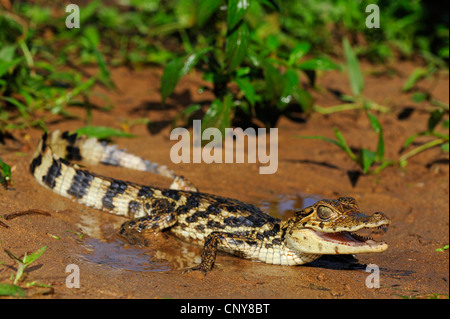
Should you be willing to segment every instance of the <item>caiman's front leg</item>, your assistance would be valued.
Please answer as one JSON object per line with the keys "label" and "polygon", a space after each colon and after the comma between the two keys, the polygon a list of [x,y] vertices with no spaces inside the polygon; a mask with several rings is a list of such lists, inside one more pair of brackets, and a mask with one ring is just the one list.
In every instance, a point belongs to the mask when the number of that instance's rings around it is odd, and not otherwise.
{"label": "caiman's front leg", "polygon": [[145,239],[142,235],[143,232],[150,231],[154,232],[161,231],[174,225],[177,221],[175,212],[171,209],[170,211],[153,213],[152,215],[146,216],[125,222],[121,227],[119,234],[127,239],[131,243],[141,243],[147,246],[147,243]]}
{"label": "caiman's front leg", "polygon": [[213,232],[207,236],[201,256],[201,263],[197,266],[187,269],[182,273],[188,273],[194,270],[200,270],[205,274],[213,269],[219,244],[221,249],[221,250],[236,254],[244,258],[249,257],[257,245],[255,241],[247,237],[229,233],[219,232]]}

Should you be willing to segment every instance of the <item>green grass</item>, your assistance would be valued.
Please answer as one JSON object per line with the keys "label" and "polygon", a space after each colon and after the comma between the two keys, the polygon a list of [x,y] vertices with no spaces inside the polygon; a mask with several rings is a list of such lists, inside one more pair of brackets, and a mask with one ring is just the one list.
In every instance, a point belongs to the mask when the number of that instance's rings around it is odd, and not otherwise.
{"label": "green grass", "polygon": [[[390,59],[396,50],[406,57],[421,55],[429,64],[429,68],[417,70],[405,85],[405,91],[409,90],[424,76],[443,66],[448,68],[444,59],[448,59],[448,30],[445,26],[447,16],[429,4],[418,1],[374,1],[382,10],[382,27],[378,29],[367,29],[364,23],[366,16],[364,3],[339,0],[292,2],[281,2],[274,0],[153,0],[145,2],[127,0],[124,6],[104,6],[101,1],[93,1],[81,8],[81,29],[69,29],[65,27],[65,15],[53,16],[51,8],[27,3],[14,4],[12,11],[0,10],[1,41],[0,54],[0,130],[23,129],[31,126],[44,128],[52,114],[72,118],[69,107],[76,105],[86,109],[85,123],[90,125],[92,105],[89,100],[95,84],[115,89],[109,72],[112,66],[124,65],[135,67],[147,64],[164,65],[166,70],[161,89],[163,102],[173,91],[180,78],[196,67],[202,72],[206,80],[212,83],[215,100],[206,105],[187,106],[179,118],[188,118],[205,106],[208,113],[203,115],[207,124],[223,126],[232,122],[235,115],[258,120],[266,126],[274,126],[280,116],[287,115],[291,105],[308,113],[315,104],[309,91],[301,85],[304,76],[314,85],[317,73],[338,67],[326,56],[346,57],[353,96],[345,96],[348,103],[327,109],[316,106],[312,110],[324,113],[360,108],[369,101],[361,99],[364,83],[357,61],[357,56],[377,61]],[[98,68],[98,73],[87,81],[78,67],[95,64]],[[330,37],[330,30],[340,30],[337,37]],[[228,90],[231,85],[237,85],[238,91]],[[355,41],[357,33],[366,41]],[[345,38],[352,38],[353,50]],[[371,102],[373,108],[386,109]]]}
{"label": "green grass", "polygon": [[449,249],[449,245],[447,245],[449,244],[445,245],[442,247],[436,249],[435,251],[440,252],[444,252],[444,251]]}
{"label": "green grass", "polygon": [[[419,81],[434,76],[440,70],[448,70],[448,13],[438,6],[419,0],[373,1],[381,10],[381,29],[368,29],[365,25],[365,3],[360,1],[330,0],[321,1],[235,0],[178,0],[122,1],[120,5],[106,6],[98,0],[80,8],[81,29],[66,29],[64,7],[56,3],[53,8],[24,2],[14,3],[11,11],[0,8],[0,133],[36,127],[45,131],[50,120],[79,118],[87,128],[92,126],[92,110],[110,111],[114,106],[105,98],[106,106],[100,107],[91,102],[99,85],[111,90],[117,89],[111,77],[111,68],[118,66],[137,68],[156,65],[164,68],[161,84],[161,95],[163,104],[171,97],[181,78],[196,69],[209,84],[205,87],[198,87],[199,91],[212,90],[213,100],[185,106],[174,120],[174,126],[181,120],[185,125],[191,118],[202,118],[204,127],[229,128],[238,120],[267,127],[276,126],[280,117],[295,118],[301,112],[306,120],[311,113],[330,115],[341,111],[366,112],[377,139],[378,149],[362,148],[358,154],[352,154],[341,132],[335,131],[337,145],[367,173],[379,171],[390,164],[405,165],[410,158],[435,146],[448,152],[448,133],[438,133],[437,127],[448,127],[448,105],[417,89]],[[403,87],[404,94],[411,92],[413,100],[431,103],[430,123],[442,123],[419,131],[405,141],[403,152],[398,159],[386,160],[382,151],[388,141],[384,141],[383,129],[376,119],[378,112],[389,113],[391,109],[367,98],[364,94],[365,81],[360,65],[360,59],[385,64],[397,58],[423,60],[423,65],[412,72]],[[347,72],[351,93],[342,95],[343,104],[324,108],[315,104],[311,91],[317,90],[317,78],[326,71],[343,69]],[[1,169],[0,181],[4,186],[11,177],[4,164]],[[95,66],[96,74],[88,77],[82,69],[88,66]],[[73,107],[85,109],[85,117],[74,116]],[[418,140],[430,137],[424,144],[414,147]],[[129,128],[131,123],[113,123]],[[333,61],[345,61],[342,65]]]}
{"label": "green grass", "polygon": [[11,170],[10,165],[9,165],[1,160],[1,157],[0,160],[0,184],[6,188],[7,189],[9,189],[12,182]]}
{"label": "green grass", "polygon": [[[13,280],[13,284],[3,283],[0,284],[0,296],[27,297],[26,289],[25,289],[19,285],[23,281],[26,269],[39,258],[40,258],[45,251],[48,246],[44,246],[30,254],[25,254],[23,258],[20,258],[14,255],[10,250],[4,249],[8,256],[16,262],[17,266],[17,270]],[[27,287],[31,286],[42,287],[48,288],[50,286],[38,284],[35,282],[30,282],[32,283],[27,283]]]}
{"label": "green grass", "polygon": [[344,54],[346,61],[346,65],[350,87],[353,95],[343,94],[340,98],[348,103],[325,108],[315,105],[313,106],[313,110],[322,114],[331,114],[336,112],[353,110],[364,109],[369,109],[385,113],[391,112],[390,108],[379,104],[369,99],[363,95],[364,87],[364,78],[357,55],[346,38],[344,38],[342,42],[342,46],[344,50]]}
{"label": "green grass", "polygon": [[[376,149],[371,150],[364,148],[360,149],[358,155],[354,153],[341,132],[335,126],[334,131],[336,140],[323,136],[295,136],[299,138],[316,139],[325,141],[334,144],[347,154],[347,156],[359,166],[364,174],[377,174],[387,167],[392,166],[405,167],[410,158],[435,147],[440,147],[443,152],[449,153],[449,133],[440,133],[435,128],[440,124],[442,128],[448,131],[449,125],[449,120],[444,118],[445,112],[441,109],[437,109],[431,112],[429,118],[426,131],[421,131],[407,138],[403,145],[403,149],[400,155],[395,159],[388,159],[384,157],[386,145],[383,133],[383,128],[376,116],[370,112],[370,107],[366,107],[365,111],[371,126],[377,138],[377,145]],[[432,139],[420,145],[405,152],[416,139],[426,136]]]}
{"label": "green grass", "polygon": [[[255,119],[267,127],[275,126],[280,116],[285,115],[289,116],[289,105],[298,111],[308,112],[311,108],[313,100],[310,94],[301,84],[301,77],[314,81],[316,72],[336,69],[337,65],[325,56],[306,57],[312,47],[310,43],[289,37],[277,36],[269,32],[265,34],[261,30],[276,30],[278,22],[267,20],[266,15],[280,16],[279,5],[276,1],[265,1],[229,0],[225,11],[220,5],[222,1],[212,0],[198,2],[199,10],[191,12],[189,18],[193,25],[185,31],[188,35],[195,34],[196,40],[184,44],[186,54],[169,62],[164,71],[161,81],[161,92],[163,104],[173,92],[180,79],[195,68],[201,71],[205,80],[211,83],[211,90],[215,98],[206,104],[207,109],[202,118],[202,129],[210,127],[230,127],[236,115],[249,120]],[[188,117],[201,109],[202,105],[189,106],[184,112],[183,117]],[[197,1],[189,1],[194,5]]]}
{"label": "green grass", "polygon": [[[331,139],[324,136],[295,136],[301,138],[316,139],[325,141],[333,144],[337,146],[348,155],[349,158],[357,164],[362,170],[364,174],[374,173],[376,174],[386,167],[395,163],[394,161],[385,158],[385,142],[383,134],[383,129],[377,117],[370,112],[368,106],[365,111],[373,130],[376,135],[378,140],[376,149],[372,150],[361,148],[357,156],[355,153],[347,143],[345,138],[338,128],[334,127],[334,133],[336,137],[336,140]],[[372,170],[372,167],[377,163],[377,168]]]}

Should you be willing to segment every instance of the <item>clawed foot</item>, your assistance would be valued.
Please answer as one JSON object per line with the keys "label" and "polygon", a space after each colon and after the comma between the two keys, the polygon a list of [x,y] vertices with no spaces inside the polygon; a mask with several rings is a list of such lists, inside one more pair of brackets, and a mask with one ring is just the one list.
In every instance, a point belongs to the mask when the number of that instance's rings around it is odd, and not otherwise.
{"label": "clawed foot", "polygon": [[184,270],[182,272],[183,276],[185,274],[191,273],[193,271],[198,271],[202,272],[205,277],[206,275],[210,270],[206,269],[200,265],[192,267],[191,267]]}

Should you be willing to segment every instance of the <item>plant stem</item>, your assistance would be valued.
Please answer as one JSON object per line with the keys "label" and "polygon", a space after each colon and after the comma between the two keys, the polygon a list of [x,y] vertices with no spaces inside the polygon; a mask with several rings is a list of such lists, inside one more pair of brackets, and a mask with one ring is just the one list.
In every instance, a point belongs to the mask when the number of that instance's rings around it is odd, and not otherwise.
{"label": "plant stem", "polygon": [[360,109],[361,107],[362,106],[355,103],[345,103],[347,104],[343,104],[329,107],[323,107],[315,105],[313,106],[313,110],[319,113],[324,115],[331,114],[337,112],[351,110]]}
{"label": "plant stem", "polygon": [[[360,109],[364,109],[364,101],[359,101],[355,103],[347,103],[329,107],[323,107],[315,105],[313,106],[313,110],[319,113],[324,115],[331,114],[336,112],[352,110]],[[379,111],[383,113],[387,113],[391,111],[389,108],[370,101],[366,101],[368,102],[370,106],[369,109]]]}
{"label": "plant stem", "polygon": [[399,162],[401,162],[405,161],[409,158],[421,152],[438,145],[448,142],[448,139],[439,138],[441,139],[436,139],[431,141],[416,148],[405,154],[399,158]]}
{"label": "plant stem", "polygon": [[[20,40],[19,43],[19,45],[23,53],[28,66],[31,68],[35,67],[34,66],[34,61],[31,52],[30,52],[28,47],[24,40]],[[34,71],[33,72],[34,74]]]}

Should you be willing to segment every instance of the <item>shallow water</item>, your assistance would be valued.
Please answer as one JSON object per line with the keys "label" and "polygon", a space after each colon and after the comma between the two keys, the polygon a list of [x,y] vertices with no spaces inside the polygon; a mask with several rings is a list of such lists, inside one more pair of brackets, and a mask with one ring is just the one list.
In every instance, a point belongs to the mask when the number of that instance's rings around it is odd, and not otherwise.
{"label": "shallow water", "polygon": [[116,240],[108,241],[94,238],[90,238],[85,242],[84,247],[87,253],[82,256],[89,262],[117,269],[124,269],[132,271],[152,271],[156,272],[161,271],[167,271],[172,270],[169,263],[164,260],[159,260],[152,261],[153,257],[153,252],[148,250],[132,247],[125,247],[124,243],[117,239]]}
{"label": "shallow water", "polygon": [[265,200],[260,201],[258,206],[265,212],[272,216],[283,220],[289,218],[293,216],[294,212],[305,208],[312,205],[320,199],[320,197],[316,195],[279,195],[276,197],[271,199]]}
{"label": "shallow water", "polygon": [[[81,215],[80,226],[89,237],[84,242],[83,247],[85,250],[81,257],[89,262],[113,268],[134,271],[144,272],[148,271],[155,272],[159,272],[179,270],[194,266],[200,262],[201,247],[199,247],[170,238],[167,240],[176,241],[176,245],[172,245],[157,243],[153,243],[149,246],[145,247],[129,245],[114,235],[114,229],[118,229],[121,225],[103,225],[97,216],[89,215]],[[320,197],[313,195],[279,195],[271,199],[260,201],[257,205],[263,211],[274,217],[284,220],[292,216],[294,212],[314,204]]]}

